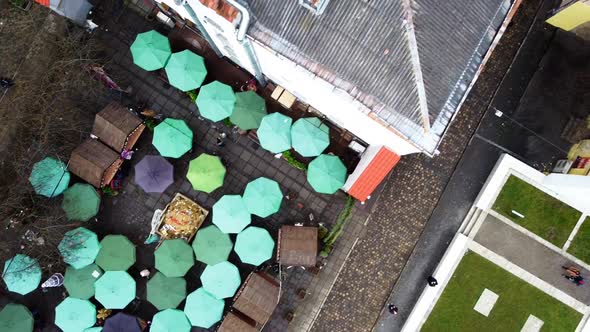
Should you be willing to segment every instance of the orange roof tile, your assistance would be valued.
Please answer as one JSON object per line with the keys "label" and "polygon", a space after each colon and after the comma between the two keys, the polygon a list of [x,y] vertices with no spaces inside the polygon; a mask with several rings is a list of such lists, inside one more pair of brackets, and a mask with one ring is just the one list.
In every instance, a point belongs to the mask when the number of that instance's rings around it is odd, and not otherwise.
{"label": "orange roof tile", "polygon": [[400,160],[400,156],[385,147],[381,147],[381,148],[348,191],[349,194],[360,201],[364,202]]}
{"label": "orange roof tile", "polygon": [[36,0],[34,1],[44,6],[49,7],[50,3],[50,0]]}

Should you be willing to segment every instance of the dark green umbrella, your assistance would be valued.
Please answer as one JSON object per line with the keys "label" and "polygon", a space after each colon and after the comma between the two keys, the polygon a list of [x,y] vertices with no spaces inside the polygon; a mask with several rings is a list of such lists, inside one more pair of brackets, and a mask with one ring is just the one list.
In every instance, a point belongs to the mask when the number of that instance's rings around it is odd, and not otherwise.
{"label": "dark green umbrella", "polygon": [[184,239],[171,239],[163,241],[163,242],[154,253],[155,259],[155,267],[167,277],[183,277],[194,264],[193,250]]}
{"label": "dark green umbrella", "polygon": [[322,154],[313,160],[308,166],[307,179],[308,181],[315,191],[326,194],[333,194],[345,184],[347,171],[345,166],[337,156]]}
{"label": "dark green umbrella", "polygon": [[197,260],[209,265],[214,265],[227,260],[233,247],[233,244],[228,234],[222,233],[214,224],[199,230],[196,235],[195,239],[192,244],[192,247],[196,256]]}
{"label": "dark green umbrella", "polygon": [[238,195],[223,195],[213,206],[213,213],[212,222],[224,233],[238,233],[251,223],[251,216],[242,197]]}
{"label": "dark green umbrella", "polygon": [[93,232],[83,227],[79,227],[65,233],[64,237],[57,247],[64,260],[64,262],[70,265],[76,269],[80,269],[93,263],[98,255],[100,248],[100,246],[97,235]]}
{"label": "dark green umbrella", "polygon": [[193,133],[184,120],[168,118],[154,128],[154,132],[152,140],[152,143],[156,148],[162,157],[179,158],[191,149],[192,149]]}
{"label": "dark green umbrella", "polygon": [[257,266],[268,260],[272,257],[275,243],[268,231],[262,228],[251,226],[240,232],[237,236],[234,250],[239,256],[241,261],[245,263]]}
{"label": "dark green umbrella", "polygon": [[188,319],[183,311],[175,309],[166,309],[154,315],[150,328],[150,332],[189,332],[191,329],[191,325]]}
{"label": "dark green umbrella", "polygon": [[96,306],[89,301],[70,297],[66,297],[55,309],[55,324],[65,332],[83,331],[87,328],[92,327],[96,322]]}
{"label": "dark green umbrella", "polygon": [[223,165],[219,157],[203,153],[189,163],[189,168],[186,176],[190,183],[191,183],[194,190],[210,193],[223,185],[226,172],[226,169]]}
{"label": "dark green umbrella", "polygon": [[165,70],[170,84],[182,91],[185,92],[199,88],[203,82],[207,73],[204,61],[202,57],[188,50],[184,50],[184,51],[173,53],[166,64]]}
{"label": "dark green umbrella", "polygon": [[231,87],[218,81],[214,81],[201,87],[196,100],[199,112],[203,117],[215,122],[220,121],[228,117],[233,113],[236,101],[235,95]]}
{"label": "dark green umbrella", "polygon": [[102,271],[96,264],[92,264],[77,270],[71,266],[67,267],[64,279],[64,286],[68,292],[69,296],[81,299],[89,299],[94,296],[95,293],[94,284],[98,278],[102,275]]}
{"label": "dark green umbrella", "polygon": [[132,242],[122,235],[107,235],[100,243],[101,247],[97,257],[96,258],[96,262],[104,271],[125,271],[135,263],[136,257],[136,252],[135,247]]}
{"label": "dark green umbrella", "polygon": [[12,258],[5,262],[2,277],[9,291],[25,295],[35,290],[41,282],[42,271],[38,261],[28,256],[21,254],[17,254]]}
{"label": "dark green umbrella", "polygon": [[185,304],[184,311],[189,320],[193,326],[199,327],[207,329],[214,325],[216,323],[222,319],[225,304],[224,301],[216,298],[201,287],[190,294],[188,296]]}
{"label": "dark green umbrella", "polygon": [[95,283],[95,298],[107,309],[123,309],[135,298],[136,292],[136,282],[126,271],[106,271]]}
{"label": "dark green umbrella", "polygon": [[241,283],[241,279],[238,268],[231,263],[226,261],[213,265],[208,265],[201,275],[200,279],[205,290],[216,298],[221,299],[232,297],[239,287]]}
{"label": "dark green umbrella", "polygon": [[100,204],[100,197],[94,187],[88,184],[76,183],[64,192],[64,198],[61,206],[69,220],[83,221],[87,221],[98,213]]}
{"label": "dark green umbrella", "polygon": [[135,40],[130,48],[132,55],[134,64],[147,71],[151,71],[163,68],[166,64],[172,53],[171,51],[169,42],[167,38],[154,30],[152,30],[137,35]]}
{"label": "dark green umbrella", "polygon": [[176,308],[186,296],[186,282],[184,278],[178,277],[167,277],[158,271],[147,283],[147,300],[155,306],[158,310],[162,310],[172,308]]}
{"label": "dark green umbrella", "polygon": [[29,180],[34,189],[37,194],[47,197],[54,197],[59,195],[65,191],[69,185],[70,175],[65,164],[63,162],[47,156],[46,158],[34,164]]}
{"label": "dark green umbrella", "polygon": [[308,118],[301,118],[294,123],[291,129],[291,139],[294,150],[304,157],[314,157],[319,155],[330,145],[329,132],[329,128],[321,122],[318,118],[312,117]]}
{"label": "dark green umbrella", "polygon": [[8,303],[0,312],[0,331],[5,332],[33,332],[34,320],[32,315],[28,308],[23,305],[11,303]]}
{"label": "dark green umbrella", "polygon": [[242,92],[236,93],[236,104],[233,112],[229,120],[241,129],[244,130],[254,129],[259,127],[263,118],[267,113],[264,99],[252,91]]}
{"label": "dark green umbrella", "polygon": [[261,177],[252,181],[246,186],[243,197],[249,212],[262,218],[266,218],[272,214],[278,212],[283,198],[283,194],[281,191],[277,182],[265,177]]}
{"label": "dark green umbrella", "polygon": [[273,153],[279,153],[291,149],[291,130],[292,120],[291,118],[280,113],[276,112],[265,116],[262,120],[260,126],[257,130],[257,135],[261,146],[265,149]]}

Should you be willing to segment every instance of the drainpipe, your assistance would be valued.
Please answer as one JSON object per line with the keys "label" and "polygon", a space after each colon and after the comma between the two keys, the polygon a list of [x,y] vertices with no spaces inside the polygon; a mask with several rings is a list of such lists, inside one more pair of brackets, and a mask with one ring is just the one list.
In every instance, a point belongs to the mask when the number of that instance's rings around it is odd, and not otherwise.
{"label": "drainpipe", "polygon": [[241,12],[241,19],[239,28],[236,37],[237,41],[242,44],[253,67],[255,72],[254,75],[261,85],[266,85],[266,79],[263,74],[261,68],[254,50],[250,41],[246,39],[246,35],[250,22],[251,18],[249,10],[244,6],[235,0],[225,0]]}
{"label": "drainpipe", "polygon": [[187,11],[191,17],[193,22],[196,24],[198,29],[202,34],[216,54],[220,59],[223,55],[219,50],[214,42],[198,18],[196,14],[192,8],[187,2],[186,0],[175,0],[175,2],[178,1],[177,5],[178,4],[182,4],[182,5]]}

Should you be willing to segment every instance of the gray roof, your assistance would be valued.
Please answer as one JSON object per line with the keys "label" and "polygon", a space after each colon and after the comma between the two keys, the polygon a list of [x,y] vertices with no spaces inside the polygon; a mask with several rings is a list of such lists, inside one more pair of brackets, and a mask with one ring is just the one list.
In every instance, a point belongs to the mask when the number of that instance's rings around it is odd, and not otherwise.
{"label": "gray roof", "polygon": [[427,153],[433,153],[486,52],[490,45],[510,6],[510,0],[413,0],[411,11],[407,5],[411,0],[331,0],[322,15],[316,15],[299,4],[298,0],[243,0],[249,7],[255,21],[248,30],[248,35],[349,93],[368,107],[380,118],[410,139]]}

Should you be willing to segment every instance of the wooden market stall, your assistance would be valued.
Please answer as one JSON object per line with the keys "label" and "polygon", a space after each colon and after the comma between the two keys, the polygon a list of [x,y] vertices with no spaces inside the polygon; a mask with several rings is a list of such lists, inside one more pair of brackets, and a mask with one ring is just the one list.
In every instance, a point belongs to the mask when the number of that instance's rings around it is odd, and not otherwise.
{"label": "wooden market stall", "polygon": [[259,330],[248,322],[246,317],[242,318],[238,313],[228,312],[224,318],[217,332],[256,332]]}
{"label": "wooden market stall", "polygon": [[145,128],[145,126],[140,118],[133,114],[124,106],[116,102],[112,102],[96,115],[93,127],[92,132],[101,142],[118,152],[125,150],[131,150],[136,143]]}
{"label": "wooden market stall", "polygon": [[280,287],[278,281],[271,277],[267,274],[262,272],[256,273],[252,272],[245,281],[234,298],[233,308],[244,314],[255,321],[259,326],[263,326],[269,319],[277,305],[279,300]]}
{"label": "wooden market stall", "polygon": [[309,227],[285,225],[280,228],[278,236],[277,257],[277,262],[283,265],[292,266],[298,266],[311,267],[316,265],[316,262],[318,250],[318,227]]}
{"label": "wooden market stall", "polygon": [[109,184],[115,175],[122,163],[119,154],[97,140],[89,138],[76,148],[71,154],[68,168],[71,172],[97,188],[101,188]]}

